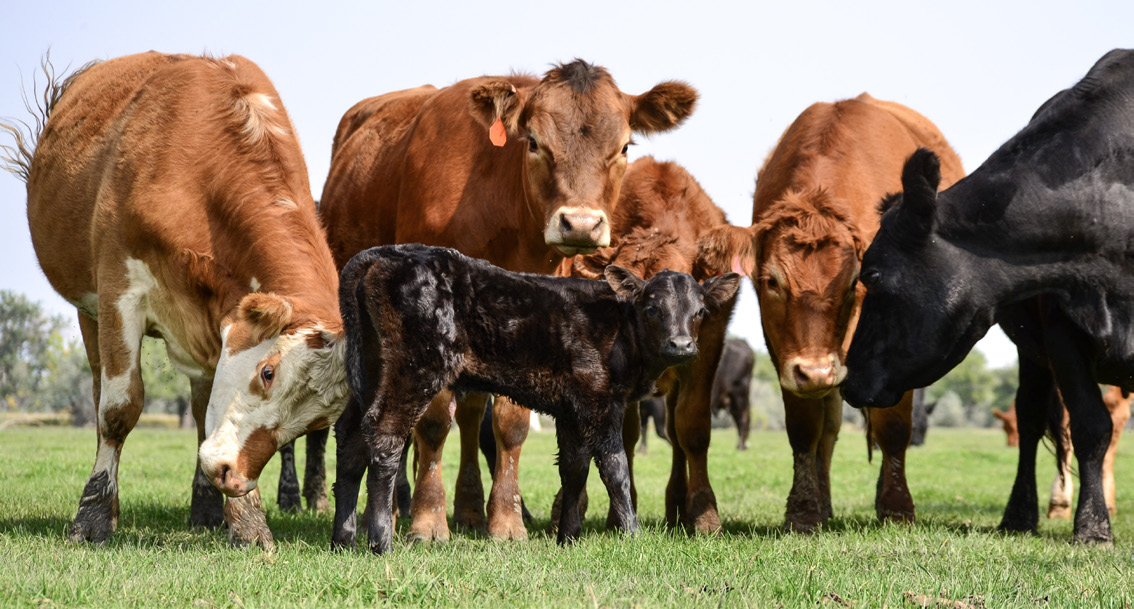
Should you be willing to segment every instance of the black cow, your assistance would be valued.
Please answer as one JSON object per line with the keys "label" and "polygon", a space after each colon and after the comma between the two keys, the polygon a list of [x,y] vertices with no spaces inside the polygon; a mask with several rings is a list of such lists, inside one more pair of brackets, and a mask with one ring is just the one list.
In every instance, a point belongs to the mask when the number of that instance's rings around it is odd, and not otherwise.
{"label": "black cow", "polygon": [[668,443],[669,439],[666,432],[666,406],[664,397],[649,397],[640,401],[638,406],[641,429],[640,433],[641,439],[638,450],[638,454],[646,454],[647,450],[648,426],[652,418],[657,436]]}
{"label": "black cow", "polygon": [[929,423],[929,419],[936,407],[938,401],[926,402],[925,398],[926,388],[919,388],[914,390],[912,413],[912,421],[910,441],[910,446],[920,446],[924,444],[928,429]]}
{"label": "black cow", "polygon": [[853,406],[892,406],[904,390],[932,383],[961,361],[992,324],[998,322],[1020,350],[1020,384],[1016,400],[1021,437],[1019,473],[1000,528],[1008,530],[1035,530],[1038,520],[1034,465],[1036,444],[1044,432],[1046,398],[1054,383],[1066,402],[1082,488],[1075,520],[1075,541],[1108,543],[1112,537],[1101,481],[1101,467],[1113,427],[1097,383],[1108,383],[1134,390],[1134,128],[1134,50],[1115,50],[1102,57],[1079,83],[1047,100],[1027,125],[966,178],[938,196],[939,165],[933,153],[921,149],[907,161],[902,178],[904,194],[890,198],[879,233],[863,258],[860,279],[868,290],[849,354],[844,396]]}
{"label": "black cow", "polygon": [[726,341],[714,380],[711,402],[714,413],[727,409],[736,424],[739,436],[737,449],[742,451],[747,449],[747,440],[750,429],[750,385],[755,359],[755,353],[744,339],[733,338]]}
{"label": "black cow", "polygon": [[604,281],[512,273],[452,250],[416,245],[374,247],[353,257],[343,269],[340,284],[340,301],[347,338],[346,373],[354,397],[335,426],[339,443],[333,548],[354,546],[355,511],[362,475],[367,469],[369,548],[378,554],[391,548],[394,478],[406,436],[436,396],[447,389],[455,395],[472,391],[501,394],[556,418],[560,473],[566,506],[561,515],[557,540],[563,544],[578,537],[582,528],[576,505],[593,457],[612,501],[619,529],[634,533],[638,525],[630,500],[630,483],[621,429],[626,403],[652,394],[657,377],[668,367],[685,363],[697,355],[697,338],[703,318],[718,311],[736,292],[740,277],[732,272],[698,284],[690,275],[665,271],[644,282],[622,267],[607,266]]}

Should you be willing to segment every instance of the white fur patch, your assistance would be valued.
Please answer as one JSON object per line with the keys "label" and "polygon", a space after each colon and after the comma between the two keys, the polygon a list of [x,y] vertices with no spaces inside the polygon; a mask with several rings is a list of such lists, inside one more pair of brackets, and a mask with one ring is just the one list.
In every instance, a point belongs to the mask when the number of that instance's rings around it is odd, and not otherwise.
{"label": "white fur patch", "polygon": [[275,201],[275,205],[286,208],[291,209],[298,209],[298,205],[292,200],[287,198],[283,198]]}
{"label": "white fur patch", "polygon": [[260,282],[254,277],[252,277],[249,284],[252,292],[257,292],[260,290],[261,286]]}
{"label": "white fur patch", "polygon": [[244,97],[237,99],[235,103],[235,109],[238,116],[243,120],[244,124],[241,130],[248,142],[253,145],[269,135],[286,136],[290,133],[287,128],[277,123],[276,113],[277,109],[270,96],[263,93],[252,93]]}

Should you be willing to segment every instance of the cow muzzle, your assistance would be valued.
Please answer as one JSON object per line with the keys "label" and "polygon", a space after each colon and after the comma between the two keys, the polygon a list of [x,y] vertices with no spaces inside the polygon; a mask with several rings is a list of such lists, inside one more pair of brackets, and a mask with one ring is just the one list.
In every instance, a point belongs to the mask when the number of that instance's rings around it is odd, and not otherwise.
{"label": "cow muzzle", "polygon": [[590,254],[600,247],[607,247],[610,243],[610,226],[604,211],[581,207],[559,207],[551,217],[545,230],[545,243],[554,247],[564,256],[571,256],[579,254]]}
{"label": "cow muzzle", "polygon": [[662,355],[670,365],[679,365],[687,362],[696,356],[698,352],[697,343],[689,336],[680,336],[669,339],[662,349]]}
{"label": "cow muzzle", "polygon": [[227,496],[232,497],[239,497],[245,495],[255,489],[257,485],[257,481],[248,479],[239,473],[228,463],[218,463],[213,473],[205,472],[215,487]]}
{"label": "cow muzzle", "polygon": [[820,398],[826,396],[842,381],[846,374],[846,370],[835,354],[829,354],[818,358],[794,357],[787,360],[781,368],[780,384],[783,388],[800,397],[807,398]]}

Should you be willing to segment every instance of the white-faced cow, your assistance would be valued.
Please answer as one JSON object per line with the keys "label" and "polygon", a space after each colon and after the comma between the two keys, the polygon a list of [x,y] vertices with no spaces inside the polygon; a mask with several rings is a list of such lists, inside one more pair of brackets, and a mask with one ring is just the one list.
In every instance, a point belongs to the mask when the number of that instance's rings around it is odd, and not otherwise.
{"label": "white-faced cow", "polygon": [[118,467],[123,444],[144,407],[139,351],[144,334],[165,339],[171,361],[191,378],[193,412],[201,441],[199,468],[194,483],[192,522],[215,526],[220,523],[221,496],[212,485],[237,498],[224,509],[234,541],[272,542],[260,509],[256,478],[277,447],[306,431],[328,425],[345,406],[346,390],[335,267],[318,221],[299,144],[275,89],[258,67],[240,56],[217,59],[147,52],[94,64],[51,86],[34,153],[21,141],[17,168],[27,179],[30,234],[42,269],[55,289],[78,309],[80,326],[93,375],[99,441],[94,467],[68,535],[73,540],[106,541],[118,519]]}
{"label": "white-faced cow", "polygon": [[644,282],[622,267],[607,266],[604,281],[512,273],[449,249],[413,244],[370,248],[354,257],[342,271],[341,304],[347,332],[347,372],[354,397],[335,427],[341,449],[335,491],[336,508],[333,547],[350,547],[355,543],[356,500],[363,475],[368,468],[369,549],[380,554],[391,547],[394,479],[406,437],[435,399],[473,390],[507,396],[557,419],[558,459],[565,504],[559,523],[558,540],[561,544],[579,537],[582,524],[577,506],[593,458],[610,495],[615,524],[623,531],[634,532],[638,525],[631,501],[629,471],[621,433],[625,406],[654,392],[656,378],[668,368],[698,357],[699,330],[734,298],[740,276],[730,273],[698,283],[690,274],[663,271]]}
{"label": "white-faced cow", "polygon": [[[727,227],[706,237],[706,251],[723,266],[730,257],[752,272],[768,352],[778,372],[785,408],[786,426],[794,458],[794,478],[785,513],[785,525],[792,530],[811,531],[831,517],[830,463],[842,421],[842,399],[838,387],[845,375],[844,356],[852,336],[863,294],[856,286],[861,256],[879,227],[878,199],[901,188],[897,173],[905,159],[921,145],[942,154],[947,185],[963,177],[961,163],[939,130],[925,117],[901,104],[878,100],[865,93],[853,99],[811,105],[790,125],[758,173],[751,228]],[[905,478],[905,457],[911,432],[912,393],[906,393],[897,409],[867,411],[868,444],[877,443],[884,454],[875,499],[878,518],[912,522],[916,512]]]}
{"label": "white-faced cow", "polygon": [[[552,68],[542,79],[524,75],[478,77],[438,89],[429,85],[360,101],[343,116],[335,137],[330,169],[319,208],[339,268],[354,255],[370,246],[413,242],[449,247],[513,271],[553,274],[566,256],[591,252],[610,243],[610,216],[619,197],[632,133],[649,134],[675,129],[692,111],[698,93],[683,82],[664,82],[638,96],[622,93],[606,69],[578,60]],[[526,538],[519,508],[518,463],[529,422],[529,411],[500,398],[493,405],[499,456],[488,505],[488,534],[498,538]],[[447,399],[439,398],[424,416],[416,432],[418,464],[410,535],[420,540],[449,538],[439,460],[452,417]],[[461,458],[454,503],[454,523],[471,528],[485,527],[484,495],[477,458],[478,430],[487,396],[473,392],[463,397],[455,413],[461,432]]]}
{"label": "white-faced cow", "polygon": [[1102,485],[1102,464],[1113,429],[1097,383],[1134,387],[1134,50],[1115,50],[1102,57],[1079,83],[1048,100],[1023,129],[989,157],[979,169],[939,195],[940,170],[937,156],[921,149],[908,160],[902,173],[904,195],[890,199],[878,235],[864,257],[860,279],[867,289],[857,333],[850,348],[844,394],[851,405],[888,407],[911,387],[928,385],[959,363],[993,323],[999,323],[1021,352],[1017,408],[1021,431],[1021,468],[1000,528],[1008,530],[1035,530],[1038,518],[1034,465],[1036,443],[1042,434],[1046,397],[1054,384],[1070,414],[1070,430],[1079,467],[1081,488],[1073,539],[1083,542],[1110,542],[1112,535]]}

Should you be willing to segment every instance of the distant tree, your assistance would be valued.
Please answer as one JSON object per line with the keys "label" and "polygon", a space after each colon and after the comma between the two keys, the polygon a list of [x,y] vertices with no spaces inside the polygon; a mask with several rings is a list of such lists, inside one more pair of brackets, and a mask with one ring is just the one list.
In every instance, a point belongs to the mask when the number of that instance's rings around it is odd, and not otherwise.
{"label": "distant tree", "polygon": [[992,408],[1006,409],[1014,398],[1016,389],[1018,369],[1016,365],[994,369],[989,368],[984,354],[974,349],[962,362],[942,378],[927,389],[927,399],[931,401],[953,394],[959,404],[939,404],[939,413],[932,421],[952,420],[956,417],[955,406],[959,406],[968,425],[985,427],[991,425],[993,420],[991,413]]}
{"label": "distant tree", "polygon": [[181,403],[187,403],[189,392],[188,378],[174,367],[169,359],[165,341],[157,338],[145,337],[142,345],[141,358],[142,374],[145,391],[146,411],[179,414]]}
{"label": "distant tree", "polygon": [[8,290],[0,290],[0,398],[8,408],[26,411],[43,410],[45,405],[40,401],[39,391],[49,373],[48,362],[49,338],[65,326],[64,318],[47,314],[39,303],[31,301],[21,294]]}
{"label": "distant tree", "polygon": [[51,411],[70,411],[73,426],[85,426],[93,424],[96,411],[93,399],[91,370],[82,341],[77,339],[66,340],[60,332],[56,331],[49,337],[48,362],[48,375],[40,396]]}

